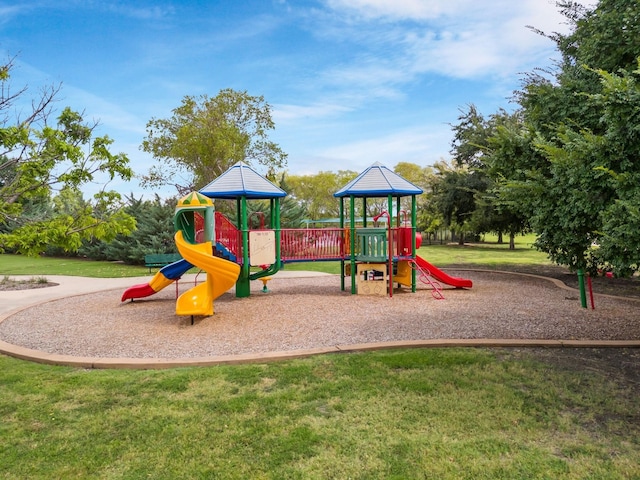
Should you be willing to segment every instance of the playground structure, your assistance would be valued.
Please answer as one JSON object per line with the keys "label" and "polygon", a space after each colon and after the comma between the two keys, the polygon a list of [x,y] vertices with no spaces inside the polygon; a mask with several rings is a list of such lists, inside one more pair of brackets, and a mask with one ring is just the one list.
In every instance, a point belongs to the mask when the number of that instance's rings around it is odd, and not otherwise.
{"label": "playground structure", "polygon": [[[393,296],[394,285],[409,287],[415,293],[417,280],[426,283],[431,287],[434,298],[443,299],[441,283],[458,288],[472,288],[472,281],[463,278],[451,277],[416,254],[421,242],[416,230],[416,197],[422,190],[380,164],[374,164],[333,195],[340,200],[339,228],[280,229],[280,200],[287,194],[241,161],[198,192],[193,192],[179,201],[174,215],[175,243],[183,259],[161,268],[147,284],[136,285],[123,292],[122,301],[150,296],[179,280],[184,273],[195,266],[206,273],[206,280],[177,297],[176,314],[195,316],[209,316],[213,314],[213,301],[235,285],[236,297],[249,297],[250,281],[263,280],[263,291],[267,292],[266,281],[287,263],[317,261],[339,261],[341,265],[341,289],[346,290],[346,278],[351,277],[351,294],[373,294]],[[269,200],[269,228],[265,228],[264,213],[260,213],[260,226],[251,230],[246,201],[254,199]],[[356,201],[362,201],[362,212],[367,212],[368,198],[387,198],[387,209],[369,220],[366,216],[355,222]],[[213,199],[235,200],[237,225],[224,215],[214,211]],[[411,196],[411,211],[401,210],[401,197]],[[377,226],[383,217],[387,220],[384,227]],[[348,211],[344,206],[348,199]]]}

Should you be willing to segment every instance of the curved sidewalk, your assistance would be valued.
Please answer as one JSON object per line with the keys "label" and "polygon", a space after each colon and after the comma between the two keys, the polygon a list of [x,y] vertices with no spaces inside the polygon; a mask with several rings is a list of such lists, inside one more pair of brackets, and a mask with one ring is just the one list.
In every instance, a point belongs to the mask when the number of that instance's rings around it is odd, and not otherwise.
{"label": "curved sidewalk", "polygon": [[[257,363],[306,357],[321,354],[400,348],[484,347],[605,348],[640,348],[640,340],[602,340],[598,341],[576,340],[515,339],[432,339],[430,340],[412,340],[355,344],[343,344],[323,348],[249,354],[184,358],[126,358],[84,357],[49,353],[18,346],[0,340],[0,353],[13,357],[46,364],[63,365],[84,368],[114,368],[147,369],[170,368],[193,366],[208,366],[222,364]],[[58,299],[109,290],[126,288],[134,284],[149,282],[149,276],[108,279],[60,276],[47,276],[48,280],[59,285],[43,288],[0,292],[0,322],[20,311],[36,305]],[[279,277],[295,277],[327,275],[314,272],[278,272]],[[185,276],[184,281],[190,280],[190,276]],[[15,276],[11,278],[32,278]]]}

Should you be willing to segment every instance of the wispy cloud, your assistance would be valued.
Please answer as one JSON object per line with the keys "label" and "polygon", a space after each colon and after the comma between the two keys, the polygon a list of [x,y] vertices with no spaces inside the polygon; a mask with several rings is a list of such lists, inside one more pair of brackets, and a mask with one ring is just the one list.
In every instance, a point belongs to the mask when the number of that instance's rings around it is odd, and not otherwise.
{"label": "wispy cloud", "polygon": [[511,79],[538,66],[547,65],[550,58],[556,56],[554,43],[527,28],[531,25],[543,31],[563,31],[563,18],[552,0],[495,0],[490,3],[471,0],[324,0],[325,10],[309,15],[307,27],[319,38],[342,48],[341,61],[320,68],[314,80],[318,91],[333,92],[334,98],[349,99],[355,109],[359,103],[375,98],[380,99],[403,98],[407,85],[434,74],[455,79],[492,81],[499,83],[506,78]]}
{"label": "wispy cloud", "polygon": [[394,165],[399,162],[404,161],[420,164],[424,164],[433,160],[448,156],[449,147],[447,141],[443,141],[450,128],[447,125],[427,125],[419,127],[412,127],[385,135],[358,141],[345,143],[325,149],[320,152],[326,163],[331,164],[331,168],[339,169],[341,164],[347,164],[362,169],[377,161],[387,165]]}
{"label": "wispy cloud", "polygon": [[31,11],[35,6],[30,4],[10,5],[4,5],[0,4],[0,27],[13,21],[15,21],[15,18],[24,13]]}
{"label": "wispy cloud", "polygon": [[301,119],[314,119],[335,116],[350,111],[350,108],[337,104],[328,104],[318,103],[320,104],[304,105],[278,104],[274,106],[273,117],[275,121],[278,125],[300,120]]}
{"label": "wispy cloud", "polygon": [[330,8],[348,13],[366,19],[382,18],[387,19],[395,19],[426,20],[438,18],[444,15],[448,15],[463,11],[475,2],[472,0],[327,0],[327,4]]}
{"label": "wispy cloud", "polygon": [[147,119],[142,119],[128,111],[124,106],[120,105],[87,91],[69,84],[65,84],[61,94],[62,98],[61,103],[77,110],[83,111],[88,122],[94,121],[99,123],[102,130],[110,132],[110,136],[116,134],[121,135],[126,132],[129,135],[134,135],[139,138],[143,136]]}
{"label": "wispy cloud", "polygon": [[175,8],[171,5],[153,5],[144,7],[122,2],[100,2],[100,7],[110,12],[120,15],[142,20],[157,20],[169,17],[175,14]]}

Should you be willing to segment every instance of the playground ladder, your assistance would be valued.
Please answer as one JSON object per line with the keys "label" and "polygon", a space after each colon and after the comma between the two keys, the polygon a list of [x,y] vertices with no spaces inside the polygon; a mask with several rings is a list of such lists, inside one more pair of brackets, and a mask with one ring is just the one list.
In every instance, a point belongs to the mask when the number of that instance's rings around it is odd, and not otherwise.
{"label": "playground ladder", "polygon": [[408,263],[412,266],[411,267],[416,269],[420,273],[419,278],[420,281],[432,287],[431,293],[434,299],[439,300],[443,300],[445,298],[442,292],[442,287],[440,283],[432,279],[431,275],[428,269],[422,267],[412,260]]}

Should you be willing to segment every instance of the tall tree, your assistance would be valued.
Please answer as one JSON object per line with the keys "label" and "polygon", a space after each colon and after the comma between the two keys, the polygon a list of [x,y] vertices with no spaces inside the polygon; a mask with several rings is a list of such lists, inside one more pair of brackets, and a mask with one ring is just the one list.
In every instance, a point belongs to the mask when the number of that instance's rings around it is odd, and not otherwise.
{"label": "tall tree", "polygon": [[287,175],[286,180],[288,191],[291,197],[306,209],[310,219],[315,220],[338,217],[339,213],[339,203],[332,195],[351,180],[357,176],[357,172],[346,170],[341,170],[337,172],[325,171],[321,171],[315,174],[303,175]]}
{"label": "tall tree", "polygon": [[[10,86],[10,75],[13,65],[13,58],[0,67],[0,227],[0,251],[6,250],[33,255],[40,254],[53,244],[67,251],[76,251],[84,239],[92,237],[109,239],[120,233],[130,233],[135,227],[135,220],[122,211],[121,197],[117,192],[105,189],[107,184],[117,178],[128,180],[133,176],[126,154],[112,154],[109,149],[113,141],[107,136],[94,136],[97,124],[87,124],[80,113],[65,107],[54,122],[50,118],[59,87],[45,88],[39,97],[32,100],[32,109],[24,116],[14,116],[13,111],[23,111],[17,106],[25,104],[26,87],[15,91]],[[104,182],[101,190],[79,208],[58,210],[53,203],[58,191],[61,199],[70,192],[79,193],[86,185]]]}
{"label": "tall tree", "polygon": [[473,184],[478,189],[474,192],[472,209],[469,215],[468,226],[476,233],[496,232],[501,242],[503,232],[509,233],[509,248],[515,248],[515,235],[526,231],[528,223],[519,206],[509,201],[501,194],[500,184],[505,175],[513,172],[506,169],[513,164],[511,145],[505,141],[508,137],[505,133],[521,125],[521,116],[519,112],[509,113],[502,109],[486,118],[480,113],[474,105],[470,105],[466,111],[462,111],[458,118],[458,123],[452,126],[454,134],[451,152],[456,165],[467,167]]}
{"label": "tall tree", "polygon": [[[637,159],[640,148],[637,82],[638,77],[636,56],[640,51],[640,4],[624,0],[601,0],[592,10],[585,9],[572,2],[558,3],[573,28],[568,35],[553,34],[548,37],[555,41],[562,56],[558,71],[547,77],[536,75],[529,77],[519,98],[523,107],[525,122],[534,132],[533,147],[539,154],[525,170],[526,181],[520,183],[523,193],[522,198],[533,214],[532,226],[540,236],[536,246],[556,261],[575,269],[595,270],[609,265],[620,274],[628,274],[640,267],[639,235],[635,200],[640,194]],[[594,243],[602,245],[600,249],[593,249]]]}
{"label": "tall tree", "polygon": [[264,166],[272,172],[285,166],[287,155],[267,135],[275,126],[271,114],[271,107],[262,96],[251,96],[245,91],[222,89],[213,99],[206,95],[184,97],[181,105],[172,111],[173,115],[166,119],[152,118],[147,125],[147,135],[143,141],[142,148],[145,152],[151,153],[160,163],[142,177],[143,184],[149,187],[174,185],[180,195],[199,189],[224,172],[237,161],[243,161],[255,167]]}
{"label": "tall tree", "polygon": [[126,197],[128,203],[125,209],[127,213],[136,219],[137,228],[131,235],[119,235],[111,241],[102,241],[95,239],[84,243],[78,253],[97,260],[121,261],[132,264],[144,264],[144,258],[145,254],[164,253],[178,253],[173,238],[174,232],[173,219],[178,198],[171,198],[163,199],[156,195],[152,200],[136,199],[132,194]]}
{"label": "tall tree", "polygon": [[451,165],[441,162],[435,165],[437,174],[432,186],[432,198],[447,227],[454,231],[458,232],[458,240],[460,245],[464,244],[465,238],[465,233],[471,230],[471,221],[477,206],[476,201],[477,193],[486,191],[488,178],[484,175],[470,169],[466,166]]}

